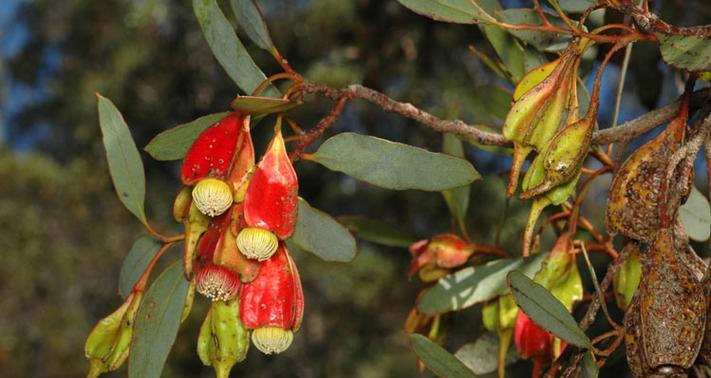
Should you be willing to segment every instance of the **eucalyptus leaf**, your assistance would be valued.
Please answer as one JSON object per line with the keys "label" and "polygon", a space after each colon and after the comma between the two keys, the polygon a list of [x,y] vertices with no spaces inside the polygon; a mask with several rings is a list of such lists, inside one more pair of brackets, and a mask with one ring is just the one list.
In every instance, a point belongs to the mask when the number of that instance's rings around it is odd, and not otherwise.
{"label": "eucalyptus leaf", "polygon": [[144,208],[145,188],[145,175],[142,161],[127,125],[120,112],[109,99],[97,94],[99,119],[110,172],[115,189],[120,200],[129,211],[133,214],[143,223],[147,222]]}
{"label": "eucalyptus leaf", "polygon": [[341,133],[325,141],[313,156],[313,160],[332,170],[341,172],[356,178],[384,188],[398,190],[415,189],[429,191],[440,191],[466,185],[481,177],[471,164],[466,160],[439,153],[434,153],[417,147],[373,137],[350,133]]}
{"label": "eucalyptus leaf", "polygon": [[[461,229],[466,229],[466,214],[468,209],[471,189],[470,184],[452,189],[443,191],[442,194],[449,209],[454,218],[459,224]],[[443,152],[450,155],[461,158],[465,158],[465,155],[462,141],[452,134],[446,132],[443,136]]]}
{"label": "eucalyptus leaf", "polygon": [[123,298],[127,298],[136,282],[138,281],[151,261],[162,245],[161,241],[149,236],[142,236],[134,242],[133,246],[124,260],[119,273],[119,292]]}
{"label": "eucalyptus leaf", "polygon": [[178,160],[184,157],[194,142],[203,131],[223,118],[227,116],[230,112],[223,112],[206,115],[198,118],[193,121],[183,124],[162,132],[154,137],[146,146],[144,150],[150,154],[154,159],[163,161]]}
{"label": "eucalyptus leaf", "polygon": [[[225,16],[215,0],[193,0],[193,9],[207,42],[213,53],[228,75],[245,93],[250,94],[267,78],[259,68],[248,53],[236,34],[232,26]],[[270,84],[261,94],[270,97],[280,97],[280,93]]]}
{"label": "eucalyptus leaf", "polygon": [[522,258],[499,259],[479,266],[465,268],[441,278],[437,283],[421,297],[417,305],[419,311],[429,314],[437,314],[461,310],[481,302],[489,300],[504,294],[508,291],[506,280],[506,275],[513,270],[519,270],[528,276],[532,276],[539,270],[546,254],[537,254],[526,261]]}
{"label": "eucalyptus leaf", "polygon": [[262,14],[255,0],[231,0],[230,3],[238,23],[242,27],[249,37],[257,46],[272,53],[274,46],[269,31]]}
{"label": "eucalyptus leaf", "polygon": [[293,108],[299,105],[299,104],[292,102],[287,99],[250,96],[237,96],[231,103],[232,108],[243,113],[257,115],[262,115],[282,112]]}
{"label": "eucalyptus leaf", "polygon": [[360,238],[365,240],[384,245],[394,247],[407,247],[411,244],[416,241],[415,237],[408,233],[386,222],[380,220],[359,216],[341,216],[336,219]]}
{"label": "eucalyptus leaf", "polygon": [[[554,33],[532,30],[519,30],[507,29],[508,32],[520,40],[533,46],[541,50],[546,49],[552,45],[556,44],[561,45],[570,40],[570,37]],[[534,9],[507,9],[496,12],[498,18],[507,23],[515,25],[543,25],[543,21],[541,20],[540,16]],[[546,15],[549,22],[558,27],[566,27],[563,21],[551,14]]]}
{"label": "eucalyptus leaf", "polygon": [[526,314],[530,318],[537,324],[543,328],[548,330],[556,336],[574,345],[585,348],[592,349],[592,345],[590,340],[578,326],[575,320],[562,303],[555,298],[551,293],[542,286],[533,281],[520,272],[514,271],[508,275],[508,279],[515,301]]}
{"label": "eucalyptus leaf", "polygon": [[711,235],[711,207],[707,199],[696,187],[692,187],[691,193],[685,204],[680,207],[679,214],[686,233],[692,239],[698,241],[707,241]]}
{"label": "eucalyptus leaf", "polygon": [[656,33],[660,43],[660,51],[665,62],[678,68],[689,71],[706,71],[711,70],[711,39],[692,36],[671,35]]}
{"label": "eucalyptus leaf", "polygon": [[580,367],[580,378],[598,378],[599,372],[599,368],[596,362],[592,351],[587,351],[583,357]]}
{"label": "eucalyptus leaf", "polygon": [[296,226],[290,240],[301,249],[314,254],[325,261],[348,262],[354,258],[357,252],[355,239],[346,228],[327,214],[310,206],[303,198],[299,198]]}
{"label": "eucalyptus leaf", "polygon": [[397,1],[414,12],[438,21],[467,24],[476,23],[482,21],[492,21],[493,17],[485,12],[477,3],[477,1],[467,0],[399,0]]}
{"label": "eucalyptus leaf", "polygon": [[155,281],[146,292],[137,314],[134,326],[134,336],[129,357],[129,375],[133,377],[150,378],[159,378],[171,348],[175,341],[188,292],[189,284],[184,276],[182,266],[178,260],[167,268]]}
{"label": "eucalyptus leaf", "polygon": [[460,361],[446,350],[434,343],[424,336],[414,333],[411,337],[411,341],[414,351],[423,362],[426,367],[438,376],[450,378],[475,378],[474,373],[470,370]]}
{"label": "eucalyptus leaf", "polygon": [[575,13],[581,13],[592,6],[594,6],[597,2],[594,0],[559,0],[559,4],[562,9],[568,12]]}

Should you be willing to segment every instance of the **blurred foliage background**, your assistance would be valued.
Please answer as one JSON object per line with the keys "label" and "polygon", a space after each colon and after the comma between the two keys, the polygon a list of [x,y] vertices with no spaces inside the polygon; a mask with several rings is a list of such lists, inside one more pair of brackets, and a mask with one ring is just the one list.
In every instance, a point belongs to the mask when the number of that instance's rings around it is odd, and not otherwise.
{"label": "blurred foliage background", "polygon": [[[83,356],[83,340],[95,322],[120,304],[116,286],[119,267],[134,240],[143,233],[140,226],[116,199],[109,176],[97,121],[94,92],[112,99],[123,113],[140,148],[159,132],[202,115],[227,109],[237,89],[216,62],[202,36],[188,1],[168,0],[3,0],[0,4],[0,126],[0,251],[0,374],[4,377],[83,377],[87,364]],[[466,47],[472,43],[485,52],[493,51],[476,26],[439,24],[413,14],[393,0],[265,0],[261,3],[276,43],[295,69],[310,79],[334,85],[361,83],[418,105],[439,115],[499,127],[508,107],[510,87],[498,80]],[[404,248],[388,248],[361,242],[359,255],[352,264],[327,264],[312,256],[296,255],[304,284],[307,305],[305,323],[292,348],[279,357],[266,357],[253,350],[234,370],[235,377],[410,377],[417,374],[414,357],[401,326],[421,284],[406,277],[409,255]],[[335,215],[364,215],[383,219],[421,238],[451,229],[451,220],[441,196],[436,193],[385,191],[306,162],[295,165],[301,180],[301,194],[315,206]],[[469,157],[487,177],[473,185],[469,223],[476,242],[494,243],[500,227],[500,243],[516,255],[528,205],[504,201],[502,179],[510,160],[506,155],[468,148]],[[634,49],[623,102],[622,122],[677,97],[682,80],[659,60],[659,52],[653,44],[638,44]],[[439,150],[442,136],[358,101],[350,103],[334,131],[352,130]],[[180,231],[170,216],[170,205],[179,188],[178,163],[155,162],[144,154],[148,183],[147,208],[158,229]],[[211,377],[212,369],[202,367],[195,352],[195,339],[207,304],[201,299],[184,325],[165,369],[165,377]],[[656,11],[666,20],[681,25],[699,24],[711,17],[711,11],[704,1],[653,1]],[[449,318],[450,334],[447,346],[452,351],[480,332],[479,306]],[[311,128],[328,110],[329,102],[316,98],[293,114],[302,127]],[[600,227],[608,176],[591,193],[585,212]],[[609,122],[618,70],[613,64],[604,81],[602,123]],[[266,73],[279,72],[271,57],[255,48],[253,56]],[[270,127],[256,128],[257,149],[263,149]],[[526,1],[503,1],[506,7],[531,6]],[[704,190],[703,169],[699,169],[698,186]],[[126,376],[124,367],[112,376]],[[166,260],[179,258],[176,249]],[[226,0],[222,8],[231,17]],[[602,270],[606,260],[597,261]]]}

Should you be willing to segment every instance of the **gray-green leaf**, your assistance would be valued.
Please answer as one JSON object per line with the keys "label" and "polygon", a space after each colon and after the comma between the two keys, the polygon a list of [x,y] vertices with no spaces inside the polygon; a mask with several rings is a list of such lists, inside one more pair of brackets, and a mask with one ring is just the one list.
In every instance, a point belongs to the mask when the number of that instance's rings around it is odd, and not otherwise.
{"label": "gray-green leaf", "polygon": [[[442,193],[446,203],[451,213],[459,224],[461,228],[466,229],[465,219],[468,208],[471,188],[470,185],[465,185],[460,187],[444,191]],[[465,158],[464,150],[462,141],[452,134],[446,132],[443,137],[443,152],[456,157]]]}
{"label": "gray-green leaf", "polygon": [[130,251],[124,260],[119,273],[119,292],[123,298],[127,298],[135,284],[140,278],[152,259],[161,247],[161,242],[154,238],[149,236],[143,236],[135,241]]}
{"label": "gray-green leaf", "polygon": [[466,160],[439,153],[434,153],[417,147],[373,137],[350,133],[341,133],[325,141],[313,156],[314,160],[332,170],[339,171],[356,178],[384,188],[398,190],[415,189],[429,191],[440,191],[466,185],[481,177],[471,164]]}
{"label": "gray-green leaf", "polygon": [[[238,38],[233,28],[217,4],[216,0],[193,0],[193,9],[207,41],[215,56],[230,77],[244,93],[251,94],[267,78],[259,68],[248,53],[242,43]],[[280,97],[280,93],[271,84],[261,94],[270,97]]]}
{"label": "gray-green leaf", "polygon": [[229,114],[229,112],[221,112],[200,117],[188,123],[182,124],[168,130],[162,132],[154,137],[146,146],[144,150],[150,154],[154,159],[164,161],[183,159],[194,142],[204,130]]}
{"label": "gray-green leaf", "polygon": [[[499,338],[497,334],[493,332],[486,332],[477,338],[475,342],[469,343],[464,345],[455,353],[455,357],[463,363],[477,375],[482,375],[492,373],[497,370],[497,361],[499,342]],[[514,347],[510,346],[506,356],[505,364],[508,365],[519,359]]]}
{"label": "gray-green leaf", "polygon": [[419,311],[429,314],[438,314],[453,311],[458,311],[504,294],[508,291],[506,280],[506,275],[510,272],[518,269],[528,276],[533,276],[539,269],[546,254],[538,254],[526,261],[522,258],[510,259],[499,259],[479,266],[465,268],[441,278],[435,285],[422,296],[417,306]]}
{"label": "gray-green leaf", "polygon": [[177,260],[167,268],[156,280],[146,292],[137,314],[134,329],[134,336],[129,357],[129,375],[133,377],[150,378],[160,378],[163,367],[177,334],[188,290],[189,284],[184,276],[182,266]]}
{"label": "gray-green leaf", "polygon": [[325,261],[348,262],[354,258],[357,252],[355,239],[346,228],[327,214],[310,206],[303,198],[299,198],[296,226],[290,240],[300,248],[314,254]]}
{"label": "gray-green leaf", "polygon": [[400,3],[414,12],[438,21],[457,23],[470,24],[482,21],[490,21],[494,18],[485,12],[475,1],[469,0],[398,0]]}
{"label": "gray-green leaf", "polygon": [[455,378],[471,378],[475,377],[474,373],[470,370],[460,361],[450,353],[441,347],[434,343],[424,336],[414,333],[411,337],[411,341],[414,351],[423,362],[427,368],[440,377]]}
{"label": "gray-green leaf", "polygon": [[103,137],[103,142],[106,152],[110,172],[118,197],[127,209],[143,223],[147,222],[144,208],[145,186],[145,178],[144,169],[141,158],[124,119],[119,111],[109,99],[97,94],[98,104],[99,122]]}
{"label": "gray-green leaf", "polygon": [[337,218],[338,222],[344,225],[350,230],[356,234],[359,238],[383,245],[395,247],[407,247],[415,241],[414,236],[386,222],[380,220],[359,216],[343,216]]}
{"label": "gray-green leaf", "polygon": [[282,112],[298,106],[299,104],[292,102],[287,99],[250,96],[238,96],[231,102],[231,106],[233,109],[247,114],[260,115]]}
{"label": "gray-green leaf", "polygon": [[668,35],[660,33],[656,33],[660,43],[660,50],[664,61],[678,68],[689,71],[706,71],[711,70],[711,39],[692,36]]}
{"label": "gray-green leaf", "polygon": [[685,204],[680,207],[680,217],[685,230],[691,239],[698,241],[707,241],[711,235],[711,207],[707,199],[696,187],[692,187],[691,193]]}
{"label": "gray-green leaf", "polygon": [[[531,30],[506,30],[510,33],[522,41],[532,45],[539,49],[545,49],[554,44],[560,44],[565,45],[565,41],[569,40],[569,37],[554,33]],[[496,12],[497,16],[504,22],[516,25],[542,25],[543,23],[539,15],[535,10],[529,9],[506,9]],[[554,26],[565,27],[565,24],[558,18],[552,15],[547,15],[547,18]]]}
{"label": "gray-green leaf", "polygon": [[255,0],[231,0],[230,3],[238,23],[244,30],[252,41],[258,46],[263,49],[272,52],[274,46],[266,24]]}
{"label": "gray-green leaf", "polygon": [[590,340],[578,326],[575,320],[562,303],[556,299],[553,295],[542,286],[536,283],[520,272],[513,271],[509,274],[508,278],[514,299],[519,306],[526,314],[530,318],[541,327],[546,329],[558,337],[574,345],[585,348],[592,349],[592,345]]}

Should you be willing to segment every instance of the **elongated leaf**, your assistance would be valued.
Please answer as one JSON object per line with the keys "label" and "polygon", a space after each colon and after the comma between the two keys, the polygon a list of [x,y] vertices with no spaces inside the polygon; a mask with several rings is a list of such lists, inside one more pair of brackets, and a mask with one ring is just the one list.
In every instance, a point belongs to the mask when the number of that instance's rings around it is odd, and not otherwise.
{"label": "elongated leaf", "polygon": [[[499,343],[499,336],[494,332],[486,332],[477,338],[475,342],[469,343],[464,345],[455,353],[455,357],[458,359],[477,375],[482,375],[492,373],[497,370],[497,359]],[[506,356],[506,366],[520,359],[514,347],[510,346]]]}
{"label": "elongated leaf", "polygon": [[[450,211],[454,218],[459,223],[460,227],[466,229],[465,219],[469,204],[470,193],[471,189],[470,185],[465,185],[460,187],[448,190],[442,192],[444,198]],[[462,141],[452,134],[446,132],[443,137],[443,152],[456,157],[465,158],[464,150]]]}
{"label": "elongated leaf", "polygon": [[414,189],[430,191],[440,191],[466,185],[481,177],[471,164],[466,160],[439,153],[433,153],[417,147],[369,136],[365,136],[352,133],[341,133],[325,141],[313,156],[315,161],[334,171],[339,171],[359,179],[384,188],[397,190]]}
{"label": "elongated leaf", "polygon": [[415,241],[415,237],[400,229],[388,223],[375,219],[359,216],[342,216],[337,218],[338,222],[344,225],[361,239],[388,246],[397,247],[407,247]]}
{"label": "elongated leaf", "polygon": [[582,362],[580,366],[581,371],[580,378],[598,378],[599,372],[599,368],[596,363],[593,353],[591,351],[587,351],[584,356]]}
{"label": "elongated leaf", "polygon": [[519,272],[514,271],[509,274],[508,278],[515,301],[519,306],[535,323],[549,331],[560,338],[580,347],[591,349],[592,347],[590,340],[578,326],[575,320],[567,310],[564,305],[560,302],[548,291],[543,287]]}
{"label": "elongated leaf", "polygon": [[691,193],[685,204],[680,207],[680,217],[685,230],[691,239],[698,241],[707,241],[711,235],[711,207],[707,199],[696,187],[692,187]]}
{"label": "elongated leaf", "polygon": [[440,377],[453,378],[471,378],[475,377],[474,373],[470,370],[460,361],[446,350],[434,343],[424,336],[414,333],[411,337],[411,341],[414,351],[423,362],[427,368]]}
{"label": "elongated leaf", "polygon": [[[222,12],[215,0],[193,0],[193,8],[204,35],[215,56],[230,77],[245,93],[250,94],[267,78],[253,60],[235,33],[234,29]],[[279,92],[271,85],[261,94],[270,97],[280,97]]]}
{"label": "elongated leaf", "polygon": [[559,4],[563,10],[568,11],[566,12],[580,13],[584,11],[588,8],[596,4],[596,0],[559,0]]}
{"label": "elongated leaf", "polygon": [[154,238],[149,236],[143,236],[134,242],[133,246],[124,260],[119,275],[119,292],[124,299],[129,295],[133,287],[145,270],[155,254],[157,253],[161,246],[161,242]]}
{"label": "elongated leaf", "polygon": [[126,208],[143,223],[147,222],[144,208],[145,186],[145,177],[143,164],[139,153],[124,119],[119,111],[109,99],[97,94],[99,119],[110,172],[115,189],[119,198]]}
{"label": "elongated leaf", "polygon": [[268,51],[272,52],[274,46],[266,24],[255,0],[231,0],[230,3],[238,23],[244,30],[252,41],[259,47]]}
{"label": "elongated leaf", "polygon": [[171,129],[162,132],[154,137],[146,146],[144,150],[150,154],[154,159],[163,161],[176,160],[182,159],[200,134],[204,130],[221,119],[227,116],[230,112],[221,112],[200,117],[191,122],[179,125]]}
{"label": "elongated leaf", "polygon": [[532,276],[539,270],[545,254],[537,254],[525,262],[523,258],[509,259],[499,259],[480,266],[465,268],[442,278],[429,290],[422,296],[417,305],[419,311],[429,314],[437,314],[460,310],[504,294],[508,291],[506,280],[506,275],[513,270],[521,270],[526,276]]}
{"label": "elongated leaf", "polygon": [[664,61],[678,68],[689,71],[706,71],[711,70],[711,39],[691,36],[668,35],[659,33],[657,35],[660,42],[660,50]]}
{"label": "elongated leaf", "polygon": [[231,107],[235,110],[245,113],[259,115],[283,112],[299,105],[286,99],[282,99],[250,96],[237,96],[231,103]]}
{"label": "elongated leaf", "polygon": [[469,24],[476,23],[482,21],[490,21],[494,18],[485,12],[473,0],[397,0],[404,6],[417,13],[435,20],[445,22]]}
{"label": "elongated leaf", "polygon": [[182,266],[177,260],[167,268],[156,280],[146,292],[142,303],[138,311],[134,327],[134,335],[129,358],[129,375],[133,377],[150,378],[159,378],[166,360],[177,334],[189,286],[188,281],[184,278]]}
{"label": "elongated leaf", "polygon": [[300,248],[306,251],[314,254],[325,261],[348,262],[354,258],[357,252],[355,239],[345,227],[326,214],[310,206],[303,198],[299,198],[297,222],[291,240]]}

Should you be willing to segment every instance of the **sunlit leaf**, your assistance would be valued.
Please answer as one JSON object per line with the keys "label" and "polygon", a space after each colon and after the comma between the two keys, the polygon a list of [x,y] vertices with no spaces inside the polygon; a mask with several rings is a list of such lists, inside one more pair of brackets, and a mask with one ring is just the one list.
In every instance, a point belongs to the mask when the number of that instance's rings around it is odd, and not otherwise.
{"label": "sunlit leaf", "polygon": [[474,373],[470,370],[460,361],[450,353],[441,347],[434,343],[424,336],[418,334],[414,334],[410,337],[414,351],[423,362],[426,367],[438,376],[450,378],[475,378]]}
{"label": "sunlit leaf", "polygon": [[[477,338],[475,342],[469,343],[464,345],[455,353],[455,357],[463,363],[477,375],[482,375],[492,373],[497,370],[497,359],[499,343],[499,336],[493,332],[486,332]],[[519,357],[512,345],[508,351],[506,357],[506,366],[518,360]]]}
{"label": "sunlit leaf", "polygon": [[326,261],[347,262],[351,261],[355,256],[357,251],[355,239],[346,228],[327,214],[320,211],[310,206],[303,198],[299,198],[297,222],[293,234],[290,239],[294,243],[300,248],[317,256]]}
{"label": "sunlit leaf", "polygon": [[[266,78],[265,74],[260,70],[246,50],[244,46],[235,33],[234,29],[225,16],[215,0],[193,0],[193,8],[206,40],[218,61],[241,90],[250,95]],[[279,93],[271,84],[260,94],[269,97],[280,97]]]}
{"label": "sunlit leaf", "polygon": [[508,289],[506,282],[506,275],[513,270],[519,270],[528,276],[533,276],[539,269],[546,254],[537,254],[525,262],[523,258],[509,259],[500,259],[478,266],[465,268],[442,278],[420,298],[417,307],[420,312],[431,314],[436,314],[463,309],[506,293]]}
{"label": "sunlit leaf", "polygon": [[488,21],[493,20],[493,17],[485,12],[475,1],[469,0],[397,0],[404,6],[417,13],[435,20],[447,22],[469,24],[484,21]]}
{"label": "sunlit leaf", "polygon": [[685,204],[680,207],[679,213],[682,223],[686,232],[691,239],[698,241],[707,241],[711,235],[711,207],[707,199],[696,187],[692,187],[691,193]]}
{"label": "sunlit leaf", "polygon": [[691,36],[671,35],[656,33],[660,43],[660,50],[664,61],[678,68],[689,71],[706,71],[711,70],[711,39],[700,37]]}
{"label": "sunlit leaf", "polygon": [[229,114],[229,112],[211,114],[200,117],[193,121],[183,124],[162,132],[154,137],[146,146],[144,150],[150,154],[154,159],[163,161],[176,160],[182,159],[200,134],[204,130]]}
{"label": "sunlit leaf", "polygon": [[481,177],[468,161],[444,154],[430,152],[421,148],[373,137],[350,133],[341,133],[325,141],[313,156],[314,160],[332,170],[341,172],[356,178],[384,188],[398,190],[415,189],[429,191],[440,191],[466,185]]}
{"label": "sunlit leaf", "polygon": [[549,331],[560,338],[572,344],[585,348],[592,349],[592,345],[589,338],[585,334],[578,326],[575,320],[562,303],[556,299],[553,295],[542,286],[534,282],[523,274],[514,270],[508,275],[508,279],[515,301],[519,306],[535,323]]}
{"label": "sunlit leaf", "polygon": [[118,197],[127,209],[143,223],[147,222],[144,208],[145,186],[145,177],[143,164],[141,158],[124,119],[119,111],[109,99],[97,94],[99,119],[110,172]]}
{"label": "sunlit leaf", "polygon": [[383,245],[395,247],[407,247],[415,241],[414,236],[386,222],[380,220],[359,216],[341,216],[336,219],[344,225],[359,237],[359,238]]}
{"label": "sunlit leaf", "polygon": [[273,43],[269,31],[261,13],[255,0],[231,0],[230,3],[238,23],[244,30],[252,41],[261,48],[271,52],[273,48]]}
{"label": "sunlit leaf", "polygon": [[184,276],[182,266],[177,260],[167,268],[155,281],[146,292],[137,314],[134,329],[134,337],[129,358],[129,375],[133,377],[150,378],[159,378],[168,355],[176,337],[188,292],[189,284]]}
{"label": "sunlit leaf", "polygon": [[135,241],[131,249],[125,259],[121,267],[119,275],[119,293],[125,298],[129,295],[133,287],[148,266],[153,257],[157,253],[161,246],[161,242],[154,238],[149,236],[143,236]]}

